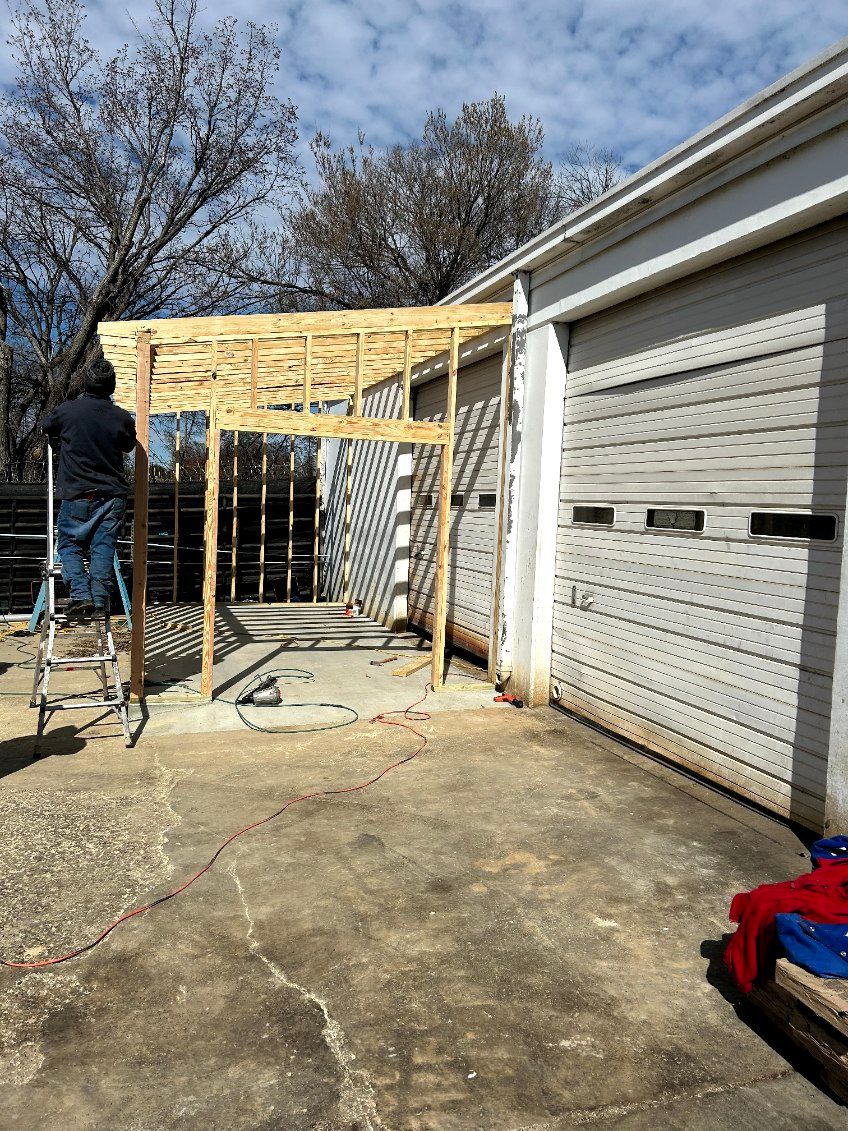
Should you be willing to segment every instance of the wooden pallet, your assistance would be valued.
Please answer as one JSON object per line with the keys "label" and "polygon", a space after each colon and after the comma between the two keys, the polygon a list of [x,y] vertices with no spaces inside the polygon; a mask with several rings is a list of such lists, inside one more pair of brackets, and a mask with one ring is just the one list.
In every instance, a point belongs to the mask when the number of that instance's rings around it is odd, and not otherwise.
{"label": "wooden pallet", "polygon": [[755,986],[749,997],[781,1029],[820,1064],[823,1078],[834,1094],[848,1104],[848,979],[820,978],[782,958],[776,962],[774,979]]}

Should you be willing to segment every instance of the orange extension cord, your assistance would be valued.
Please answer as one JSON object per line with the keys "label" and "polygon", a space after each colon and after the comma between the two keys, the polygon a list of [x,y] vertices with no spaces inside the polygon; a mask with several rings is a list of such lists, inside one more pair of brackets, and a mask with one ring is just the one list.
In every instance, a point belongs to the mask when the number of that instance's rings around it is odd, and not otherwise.
{"label": "orange extension cord", "polygon": [[185,891],[209,870],[227,847],[239,837],[278,818],[290,807],[298,803],[318,798],[346,794],[363,790],[375,784],[391,771],[415,759],[427,746],[429,739],[409,724],[427,722],[432,717],[427,711],[415,711],[427,698],[431,687],[427,684],[422,697],[402,710],[387,711],[374,716],[370,722],[399,727],[408,731],[421,741],[411,754],[392,763],[371,779],[355,785],[337,789],[320,790],[289,799],[282,807],[269,815],[243,827],[233,833],[222,842],[208,862],[196,873],[174,890],[144,905],[127,912],[112,922],[90,942],[59,956],[30,962],[22,962],[0,959],[0,965],[14,969],[36,969],[55,965],[75,958],[93,949],[120,925],[169,901]]}

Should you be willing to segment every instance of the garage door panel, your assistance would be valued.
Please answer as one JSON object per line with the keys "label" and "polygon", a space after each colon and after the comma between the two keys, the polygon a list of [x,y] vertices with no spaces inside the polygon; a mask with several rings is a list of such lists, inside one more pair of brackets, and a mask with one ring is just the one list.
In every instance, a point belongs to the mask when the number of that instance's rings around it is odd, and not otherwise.
{"label": "garage door panel", "polygon": [[[565,705],[776,810],[820,828],[825,790],[833,664],[848,467],[848,224],[845,219],[577,323],[571,330],[565,405],[552,648],[552,676],[561,686]],[[839,527],[836,541],[751,537],[749,523],[753,510],[835,514]],[[690,534],[646,528],[647,509],[704,510],[704,532]],[[614,527],[574,523],[574,505],[614,506]]]}

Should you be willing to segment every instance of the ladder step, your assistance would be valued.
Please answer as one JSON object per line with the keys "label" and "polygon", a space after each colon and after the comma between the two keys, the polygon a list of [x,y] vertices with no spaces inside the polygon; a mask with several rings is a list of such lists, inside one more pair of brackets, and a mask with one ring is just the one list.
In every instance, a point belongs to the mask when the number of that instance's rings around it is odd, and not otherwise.
{"label": "ladder step", "polygon": [[58,703],[54,704],[48,703],[45,706],[45,711],[49,712],[61,710],[90,709],[99,709],[105,707],[123,707],[126,701],[122,699],[109,699],[107,700],[93,700],[83,703]]}
{"label": "ladder step", "polygon": [[74,657],[51,657],[44,662],[52,666],[60,666],[64,664],[76,664],[91,663],[107,661],[112,662],[117,659],[117,656],[112,654],[105,654],[101,655],[97,655]]}

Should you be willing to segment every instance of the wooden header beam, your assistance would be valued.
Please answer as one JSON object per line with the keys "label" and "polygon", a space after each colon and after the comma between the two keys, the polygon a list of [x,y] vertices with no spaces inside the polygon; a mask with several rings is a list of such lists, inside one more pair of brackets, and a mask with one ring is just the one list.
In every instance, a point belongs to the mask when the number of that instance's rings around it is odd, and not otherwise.
{"label": "wooden header beam", "polygon": [[217,416],[219,429],[296,436],[308,436],[340,439],[444,445],[449,439],[449,430],[446,424],[438,422],[418,421],[349,416],[345,417],[332,414],[314,414],[276,410],[254,410],[221,408]]}

